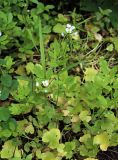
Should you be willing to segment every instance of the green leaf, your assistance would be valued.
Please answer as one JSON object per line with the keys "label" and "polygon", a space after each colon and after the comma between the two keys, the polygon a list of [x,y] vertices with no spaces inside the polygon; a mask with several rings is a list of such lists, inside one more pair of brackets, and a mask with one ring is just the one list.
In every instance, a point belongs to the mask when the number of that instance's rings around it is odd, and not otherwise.
{"label": "green leaf", "polygon": [[98,98],[100,105],[104,108],[108,106],[107,101],[104,97],[105,96],[101,96],[101,94]]}
{"label": "green leaf", "polygon": [[96,157],[96,156],[98,152],[98,150],[96,146],[91,144],[91,146],[89,147],[86,145],[80,145],[79,149],[80,153],[80,155],[84,156],[85,157]]}
{"label": "green leaf", "polygon": [[25,129],[25,132],[28,133],[33,134],[34,132],[34,128],[31,122]]}
{"label": "green leaf", "polygon": [[42,28],[42,32],[46,34],[50,33],[51,31],[51,26],[47,25],[46,25]]}
{"label": "green leaf", "polygon": [[28,62],[30,63],[27,63],[26,68],[28,74],[31,73],[35,72],[34,71],[34,64],[32,62]]}
{"label": "green leaf", "polygon": [[113,45],[114,44],[111,44],[107,46],[106,50],[110,52],[112,52],[114,48]]}
{"label": "green leaf", "polygon": [[54,5],[46,5],[45,8],[46,11],[50,11],[49,10],[54,8]]}
{"label": "green leaf", "polygon": [[85,110],[81,111],[81,112],[79,116],[79,118],[83,121],[89,122],[91,120],[91,116],[89,115],[89,111]]}
{"label": "green leaf", "polygon": [[38,4],[39,3],[38,0],[29,0],[33,3]]}
{"label": "green leaf", "polygon": [[110,9],[105,9],[103,10],[100,6],[99,9],[102,14],[102,15],[106,16],[110,16],[108,15],[113,11]]}
{"label": "green leaf", "polygon": [[6,100],[9,96],[9,89],[4,87],[1,91],[0,98],[0,100]]}
{"label": "green leaf", "polygon": [[17,122],[17,133],[21,134],[19,135],[24,135],[24,131],[27,125],[28,125],[28,122],[25,118],[24,120],[18,121]]}
{"label": "green leaf", "polygon": [[12,132],[8,129],[3,129],[0,133],[0,137],[6,137],[7,138],[11,136]]}
{"label": "green leaf", "polygon": [[[20,156],[19,158],[17,157],[15,157],[9,160],[21,160]],[[25,160],[26,160],[26,159],[25,158]]]}
{"label": "green leaf", "polygon": [[59,144],[57,148],[58,153],[62,156],[65,156],[66,154],[65,149],[64,151],[65,145],[63,144]]}
{"label": "green leaf", "polygon": [[17,99],[23,99],[27,97],[25,96],[27,96],[31,93],[32,89],[32,87],[31,84],[32,86],[30,79],[28,77],[22,76],[20,76],[17,78],[18,86],[17,90],[12,91],[12,93],[11,93],[14,98]]}
{"label": "green leaf", "polygon": [[109,146],[109,137],[107,133],[105,132],[103,133],[102,133],[98,135],[95,136],[93,140],[93,144],[99,144],[102,151],[107,151],[107,149]]}
{"label": "green leaf", "polygon": [[13,18],[13,17],[12,13],[8,13],[7,18],[8,23],[11,23]]}
{"label": "green leaf", "polygon": [[32,157],[32,153],[28,155],[27,155],[25,160],[32,160],[33,156]]}
{"label": "green leaf", "polygon": [[0,107],[0,121],[7,121],[8,120],[10,116],[10,112],[8,108],[2,107]]}
{"label": "green leaf", "polygon": [[34,74],[41,79],[45,78],[44,77],[43,67],[39,64],[36,64],[34,68]]}
{"label": "green leaf", "polygon": [[49,152],[42,153],[42,157],[41,155],[42,160],[58,160],[54,155],[54,154],[50,152]]}
{"label": "green leaf", "polygon": [[100,67],[100,71],[104,73],[106,75],[109,73],[110,69],[109,69],[107,61],[102,57],[101,59],[100,57],[100,62],[99,63]]}
{"label": "green leaf", "polygon": [[4,59],[0,59],[0,66],[5,66],[5,60]]}
{"label": "green leaf", "polygon": [[80,137],[79,141],[81,142],[85,142],[92,137],[91,136],[90,134],[85,134],[81,137]]}
{"label": "green leaf", "polygon": [[60,130],[56,128],[52,128],[51,130],[44,133],[42,139],[43,142],[45,142],[49,143],[50,148],[54,149],[55,147],[56,149],[59,144],[59,140],[61,137]]}
{"label": "green leaf", "polygon": [[66,153],[66,158],[68,159],[72,158],[73,152],[76,146],[75,147],[75,142],[73,141],[71,142],[66,142],[65,144],[65,148],[64,149]]}
{"label": "green leaf", "polygon": [[114,37],[116,38],[112,38],[112,42],[114,43],[115,49],[118,53],[118,37]]}
{"label": "green leaf", "polygon": [[65,32],[65,26],[59,23],[57,24],[53,27],[53,31],[56,33],[61,33]]}
{"label": "green leaf", "polygon": [[45,8],[44,4],[40,2],[38,2],[37,9],[38,14],[42,13],[43,11],[44,13]]}
{"label": "green leaf", "polygon": [[10,119],[9,123],[8,121],[9,128],[11,131],[15,131],[16,127],[17,127],[17,123],[15,119]]}
{"label": "green leaf", "polygon": [[7,70],[8,69],[12,68],[11,67],[14,63],[13,62],[13,58],[10,57],[12,56],[6,56],[4,60],[5,60]]}
{"label": "green leaf", "polygon": [[22,75],[20,76],[25,75],[26,71],[25,70],[25,66],[23,65],[19,65],[17,69],[16,68],[15,73],[18,75]]}
{"label": "green leaf", "polygon": [[19,159],[20,158],[21,159],[22,152],[18,149],[18,147],[15,148],[14,157],[15,157]]}
{"label": "green leaf", "polygon": [[7,87],[10,87],[12,84],[12,77],[8,74],[3,74],[1,77],[1,84]]}
{"label": "green leaf", "polygon": [[42,150],[38,149],[36,151],[36,157],[39,159],[41,159],[41,151]]}
{"label": "green leaf", "polygon": [[22,113],[26,113],[30,112],[30,111],[32,108],[33,107],[28,104],[23,104],[21,103],[15,104],[13,102],[9,108],[10,111],[12,115],[20,115]]}
{"label": "green leaf", "polygon": [[85,70],[84,75],[85,73],[84,77],[85,81],[94,81],[95,77],[97,73],[97,72],[98,71],[93,68],[86,68],[86,72]]}
{"label": "green leaf", "polygon": [[11,140],[7,140],[9,141],[6,141],[2,147],[1,154],[1,158],[5,159],[9,159],[12,158],[16,147],[13,141]]}
{"label": "green leaf", "polygon": [[58,20],[57,18],[58,21],[63,23],[68,21],[67,17],[66,17],[62,14],[58,14]]}

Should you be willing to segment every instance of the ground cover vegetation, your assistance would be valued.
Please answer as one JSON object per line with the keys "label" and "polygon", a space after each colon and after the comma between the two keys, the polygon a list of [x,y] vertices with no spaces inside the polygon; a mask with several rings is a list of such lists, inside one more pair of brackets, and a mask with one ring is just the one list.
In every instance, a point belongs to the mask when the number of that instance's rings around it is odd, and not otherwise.
{"label": "ground cover vegetation", "polygon": [[118,160],[117,150],[118,140],[118,50],[118,36],[117,1],[96,1],[89,0],[73,1],[58,1],[57,3],[53,1],[25,0],[1,0],[0,3],[0,159],[17,160],[64,160],[68,159],[73,160]]}

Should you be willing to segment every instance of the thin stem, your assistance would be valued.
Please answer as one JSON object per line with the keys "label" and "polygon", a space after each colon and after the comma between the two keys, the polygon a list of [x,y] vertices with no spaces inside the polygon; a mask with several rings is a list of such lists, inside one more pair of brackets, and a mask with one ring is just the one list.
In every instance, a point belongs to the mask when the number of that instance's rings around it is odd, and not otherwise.
{"label": "thin stem", "polygon": [[40,47],[41,59],[41,63],[43,68],[44,74],[44,78],[46,78],[46,62],[44,49],[43,36],[42,29],[41,20],[39,17],[39,35]]}

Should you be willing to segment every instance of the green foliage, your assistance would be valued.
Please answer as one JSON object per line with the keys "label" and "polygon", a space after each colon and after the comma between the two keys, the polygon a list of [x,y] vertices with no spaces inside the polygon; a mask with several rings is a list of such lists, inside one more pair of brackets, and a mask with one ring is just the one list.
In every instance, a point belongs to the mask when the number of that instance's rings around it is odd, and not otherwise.
{"label": "green foliage", "polygon": [[43,138],[42,136],[42,141],[45,142],[49,142],[50,149],[51,147],[53,149],[58,147],[59,143],[60,135],[60,131],[57,129],[52,128],[49,132],[44,133]]}
{"label": "green foliage", "polygon": [[[0,159],[17,160],[30,160],[34,159],[49,160],[75,159],[75,155],[77,159],[96,160],[97,156],[100,150],[107,151],[108,147],[114,146],[118,146],[118,111],[118,70],[117,61],[118,43],[117,32],[112,27],[110,23],[111,15],[111,8],[105,8],[100,6],[98,11],[93,2],[95,11],[94,18],[92,17],[85,19],[83,15],[76,13],[76,10],[63,14],[56,11],[53,5],[44,4],[36,0],[23,1],[19,0],[1,0],[0,3],[1,8],[0,15],[0,44],[0,128],[0,142],[1,146],[0,153]],[[81,0],[81,6],[86,2]],[[86,6],[90,8],[90,4]]]}
{"label": "green foliage", "polygon": [[14,140],[9,140],[5,142],[2,149],[0,155],[1,153],[1,158],[3,159],[6,158],[4,159],[9,159],[13,157],[14,156],[16,158],[21,158],[21,151],[19,151],[16,143]]}
{"label": "green foliage", "polygon": [[95,144],[100,144],[100,146],[101,150],[106,151],[109,145],[109,137],[107,133],[103,133],[99,135],[97,135],[95,136],[93,142]]}
{"label": "green foliage", "polygon": [[58,23],[54,26],[53,31],[56,33],[61,33],[65,32],[65,26],[59,23]]}
{"label": "green foliage", "polygon": [[[101,18],[105,20],[106,22],[111,21],[111,22],[114,27],[114,28],[118,30],[118,17],[117,19],[118,9],[117,11],[118,5],[117,0],[111,1],[113,0],[106,1],[108,0],[95,0],[97,1],[89,0],[81,0],[80,5],[81,10],[88,11],[97,12],[98,17],[99,15],[100,20]],[[108,18],[105,17],[108,16]]]}
{"label": "green foliage", "polygon": [[8,108],[2,107],[0,109],[0,121],[7,121],[8,120],[10,116],[10,112]]}
{"label": "green foliage", "polygon": [[[16,77],[18,83],[16,90],[10,90],[9,93],[20,103],[12,103],[6,107],[0,107],[1,132],[0,137],[9,137],[9,141],[5,141],[5,142],[1,151],[1,158],[5,158],[8,159],[14,157],[26,157],[25,153],[21,154],[22,151],[18,149],[18,147],[25,143],[23,141],[17,144],[10,138],[12,136],[13,138],[20,136],[30,140],[30,135],[38,135],[25,144],[25,148],[26,152],[30,151],[29,147],[33,145],[34,150],[36,150],[36,155],[42,159],[42,160],[47,158],[47,156],[55,160],[64,157],[67,159],[71,159],[74,153],[78,152],[82,156],[95,157],[100,148],[101,150],[106,151],[109,146],[117,145],[117,142],[113,140],[114,134],[118,128],[117,126],[118,120],[113,111],[111,110],[115,107],[117,111],[117,103],[118,101],[116,97],[117,89],[117,66],[113,68],[109,68],[107,63],[102,57],[99,62],[99,71],[92,67],[86,68],[84,74],[82,81],[79,76],[68,75],[68,70],[59,73],[59,77],[57,81],[57,75],[55,74],[50,75],[50,83],[48,87],[43,87],[41,83],[43,76],[40,81],[40,76],[38,75],[39,82],[39,86],[35,85],[36,81],[33,81],[33,90],[31,90],[30,85],[32,79],[30,77],[20,76]],[[70,141],[61,142],[61,139],[66,131],[70,132],[70,128],[73,133],[83,133],[79,140],[80,142],[76,142],[74,137],[70,137],[74,140]],[[37,74],[35,74],[35,67],[39,67],[31,62],[26,65],[28,75],[29,73],[32,74],[36,80],[37,79]],[[17,120],[9,119],[13,116],[24,115],[29,113],[35,116],[28,116],[23,120]],[[2,75],[8,82],[6,87],[11,87],[13,79],[9,74]],[[64,125],[63,132],[58,128],[59,124],[63,119]],[[1,86],[6,85],[5,80],[1,80]],[[47,151],[42,151],[47,148],[47,147],[52,150],[51,152]],[[48,125],[48,130],[43,129],[45,125]],[[37,144],[38,139],[42,139],[41,143]],[[11,149],[9,152],[7,148],[10,144]],[[85,128],[81,128],[81,124],[83,124]],[[48,69],[45,74],[48,75]],[[31,154],[30,157],[34,156]],[[52,78],[55,77],[55,80]],[[79,126],[79,129],[76,127]],[[112,91],[114,88],[114,92]],[[52,104],[49,102],[53,102]],[[68,124],[70,127],[68,128]],[[78,150],[76,149],[78,146]]]}

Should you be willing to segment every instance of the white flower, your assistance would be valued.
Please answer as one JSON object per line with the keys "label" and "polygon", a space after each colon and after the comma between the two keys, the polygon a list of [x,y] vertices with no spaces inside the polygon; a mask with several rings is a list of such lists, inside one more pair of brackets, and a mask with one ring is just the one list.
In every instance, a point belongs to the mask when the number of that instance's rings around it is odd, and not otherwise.
{"label": "white flower", "polygon": [[48,87],[49,83],[49,80],[45,80],[43,81],[42,82],[42,83],[44,87]]}
{"label": "white flower", "polygon": [[61,35],[63,38],[65,36],[63,32],[62,31]]}
{"label": "white flower", "polygon": [[73,32],[72,31],[70,28],[66,28],[66,32],[69,33]]}
{"label": "white flower", "polygon": [[0,95],[1,97],[1,93],[2,93],[0,89]]}
{"label": "white flower", "polygon": [[39,82],[36,82],[36,87],[39,87]]}
{"label": "white flower", "polygon": [[[71,34],[75,28],[75,26],[73,26],[70,24],[66,24],[66,28],[65,29],[66,33],[67,33]],[[61,35],[63,38],[65,36],[64,32],[62,32]]]}
{"label": "white flower", "polygon": [[72,24],[67,24],[66,27],[66,29],[65,29],[67,33],[72,33],[75,28],[75,26],[70,25]]}
{"label": "white flower", "polygon": [[67,24],[66,26],[67,28],[71,28],[71,24]]}
{"label": "white flower", "polygon": [[0,30],[0,36],[2,36],[2,32]]}
{"label": "white flower", "polygon": [[74,30],[75,28],[75,26],[71,26],[71,30]]}

